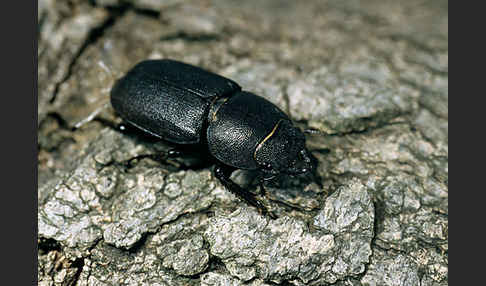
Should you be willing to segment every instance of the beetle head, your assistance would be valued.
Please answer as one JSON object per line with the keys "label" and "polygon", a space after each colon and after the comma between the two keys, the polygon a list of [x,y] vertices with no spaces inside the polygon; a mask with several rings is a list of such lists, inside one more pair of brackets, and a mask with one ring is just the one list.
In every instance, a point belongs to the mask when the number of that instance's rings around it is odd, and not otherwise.
{"label": "beetle head", "polygon": [[275,175],[281,173],[292,175],[296,175],[306,173],[313,169],[313,164],[305,145],[305,136],[298,128],[294,127],[290,121],[286,120],[281,120],[267,137],[257,146],[254,157],[263,172],[269,173]]}

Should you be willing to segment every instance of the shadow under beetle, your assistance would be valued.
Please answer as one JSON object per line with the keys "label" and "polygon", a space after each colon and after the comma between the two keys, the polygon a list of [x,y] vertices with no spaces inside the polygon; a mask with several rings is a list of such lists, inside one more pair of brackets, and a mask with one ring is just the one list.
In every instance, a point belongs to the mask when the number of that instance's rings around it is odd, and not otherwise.
{"label": "shadow under beetle", "polygon": [[[280,174],[296,175],[311,172],[314,164],[306,147],[304,134],[293,125],[289,117],[275,105],[260,96],[242,90],[236,82],[200,68],[177,61],[166,59],[162,60],[148,60],[140,62],[123,77],[116,82],[111,92],[111,104],[124,121],[156,137],[177,144],[199,144],[207,147],[208,151],[218,162],[214,169],[214,174],[227,189],[264,213],[269,214],[260,201],[256,199],[252,193],[242,188],[230,179],[232,172],[237,169],[261,171],[262,177],[261,181],[270,179]],[[166,154],[166,158],[179,156],[180,152],[171,150]],[[145,157],[157,158],[158,155],[141,155]]]}

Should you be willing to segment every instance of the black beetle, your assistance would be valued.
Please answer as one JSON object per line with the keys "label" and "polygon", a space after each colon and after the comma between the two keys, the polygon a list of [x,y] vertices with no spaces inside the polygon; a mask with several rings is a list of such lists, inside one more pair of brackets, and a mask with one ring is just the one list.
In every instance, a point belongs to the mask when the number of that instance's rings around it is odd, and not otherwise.
{"label": "black beetle", "polygon": [[[111,104],[124,121],[158,138],[179,144],[201,144],[206,145],[210,153],[218,162],[214,169],[214,174],[226,188],[266,214],[266,208],[249,192],[240,187],[229,178],[235,169],[256,170],[261,171],[263,180],[272,178],[279,174],[297,175],[311,171],[313,164],[305,145],[305,135],[294,126],[288,116],[275,105],[263,98],[249,92],[243,91],[236,82],[200,68],[177,61],[166,59],[162,60],[148,60],[140,62],[123,77],[116,82],[111,92]],[[166,157],[173,157],[180,154],[171,150]]]}

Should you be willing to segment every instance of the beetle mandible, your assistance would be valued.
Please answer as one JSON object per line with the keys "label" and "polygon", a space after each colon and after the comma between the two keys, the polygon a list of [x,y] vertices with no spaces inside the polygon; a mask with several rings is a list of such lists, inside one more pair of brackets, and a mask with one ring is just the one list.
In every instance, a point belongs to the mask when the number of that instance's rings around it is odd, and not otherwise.
{"label": "beetle mandible", "polygon": [[[265,180],[280,174],[296,175],[309,172],[314,168],[310,155],[305,145],[305,137],[301,130],[294,126],[288,116],[274,104],[265,99],[250,92],[242,91],[241,87],[234,81],[192,65],[168,59],[161,60],[146,60],[137,64],[124,76],[116,82],[111,92],[111,104],[123,120],[149,134],[176,144],[202,144],[207,146],[209,152],[218,162],[214,169],[214,174],[227,189],[266,214],[266,209],[260,201],[255,198],[253,194],[241,187],[230,179],[232,172],[237,169],[260,171]],[[167,156],[178,154],[172,151]]]}

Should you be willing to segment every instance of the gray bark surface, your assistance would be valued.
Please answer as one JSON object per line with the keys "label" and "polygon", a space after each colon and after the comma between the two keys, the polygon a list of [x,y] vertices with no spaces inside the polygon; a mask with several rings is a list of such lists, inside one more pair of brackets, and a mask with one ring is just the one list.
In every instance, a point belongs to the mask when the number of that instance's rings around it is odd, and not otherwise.
{"label": "gray bark surface", "polygon": [[[120,1],[116,0],[76,1],[39,0],[38,90],[38,199],[38,285],[431,285],[448,285],[448,1],[300,1],[272,0],[226,1],[222,0]],[[171,146],[142,136],[123,134],[94,119],[75,129],[71,128],[100,108],[99,118],[116,123],[120,121],[110,106],[104,109],[113,82],[138,62],[148,58],[171,58],[206,68],[236,81],[245,89],[266,98],[287,112],[300,127],[318,129],[322,134],[307,135],[307,145],[319,162],[318,171],[322,186],[307,177],[281,178],[267,184],[268,199],[263,200],[279,217],[275,221],[262,215],[226,190],[212,174],[211,167],[190,168],[191,158],[174,160],[163,164],[149,160],[138,160],[130,170],[119,163],[138,155],[165,152]],[[258,193],[248,172],[238,171],[233,175],[234,180]]]}

